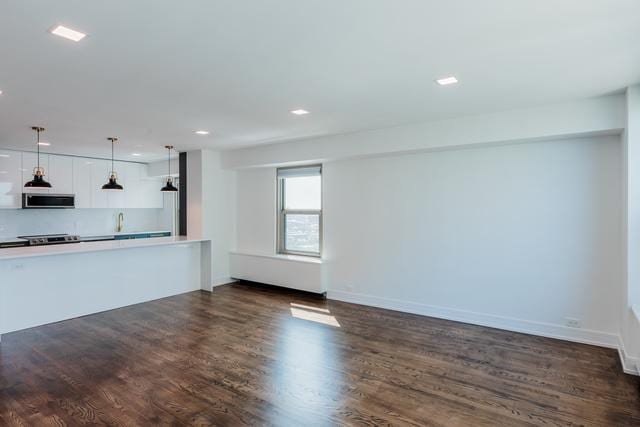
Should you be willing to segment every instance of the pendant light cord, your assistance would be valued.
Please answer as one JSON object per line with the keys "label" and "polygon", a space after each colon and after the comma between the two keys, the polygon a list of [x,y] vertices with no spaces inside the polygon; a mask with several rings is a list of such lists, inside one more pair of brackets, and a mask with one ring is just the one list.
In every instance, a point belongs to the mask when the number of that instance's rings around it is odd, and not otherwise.
{"label": "pendant light cord", "polygon": [[40,160],[39,156],[40,146],[40,128],[38,128],[37,131],[37,167],[39,171],[40,169],[40,165],[39,160]]}
{"label": "pendant light cord", "polygon": [[168,175],[167,179],[170,179],[171,172],[170,165],[170,153],[171,149],[169,147],[168,152]]}
{"label": "pendant light cord", "polygon": [[115,174],[114,173],[114,139],[111,139],[112,147],[112,168],[111,175]]}

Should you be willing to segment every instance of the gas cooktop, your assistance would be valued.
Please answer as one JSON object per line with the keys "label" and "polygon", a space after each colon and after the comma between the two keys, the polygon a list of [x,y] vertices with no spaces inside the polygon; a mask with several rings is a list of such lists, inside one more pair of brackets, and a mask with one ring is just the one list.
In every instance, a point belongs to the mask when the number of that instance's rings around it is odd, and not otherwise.
{"label": "gas cooktop", "polygon": [[49,235],[44,235],[22,236],[18,236],[19,239],[23,239],[27,241],[29,246],[48,245],[56,244],[73,243],[79,243],[81,240],[80,236],[75,235],[63,234],[53,234]]}

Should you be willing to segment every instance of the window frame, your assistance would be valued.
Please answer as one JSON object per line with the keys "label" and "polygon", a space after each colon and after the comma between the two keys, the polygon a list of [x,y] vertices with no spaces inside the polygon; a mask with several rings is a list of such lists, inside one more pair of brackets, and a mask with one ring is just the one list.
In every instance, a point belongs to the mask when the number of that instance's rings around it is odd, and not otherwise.
{"label": "window frame", "polygon": [[[278,254],[302,256],[321,258],[323,249],[323,169],[322,164],[311,164],[292,167],[284,167],[276,169],[277,205],[277,237],[276,250]],[[285,183],[286,177],[279,177],[279,171],[284,170],[311,168],[316,166],[320,171],[320,210],[308,209],[285,209]],[[317,215],[319,223],[319,251],[315,252],[287,250],[286,245],[286,215],[296,215],[294,214],[307,215]]]}

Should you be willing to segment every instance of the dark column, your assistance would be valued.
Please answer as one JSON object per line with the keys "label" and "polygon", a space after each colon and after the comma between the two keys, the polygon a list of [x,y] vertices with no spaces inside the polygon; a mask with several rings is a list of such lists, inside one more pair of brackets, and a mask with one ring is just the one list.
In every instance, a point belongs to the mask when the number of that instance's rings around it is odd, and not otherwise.
{"label": "dark column", "polygon": [[182,151],[179,155],[179,235],[183,236],[187,236],[187,153]]}

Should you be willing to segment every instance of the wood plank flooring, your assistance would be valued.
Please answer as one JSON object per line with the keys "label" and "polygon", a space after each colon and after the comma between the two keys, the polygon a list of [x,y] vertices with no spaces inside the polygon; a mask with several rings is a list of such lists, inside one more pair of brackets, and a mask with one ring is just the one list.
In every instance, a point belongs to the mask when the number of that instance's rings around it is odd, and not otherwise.
{"label": "wood plank flooring", "polygon": [[216,288],[213,293],[195,292],[5,335],[0,346],[0,426],[53,426],[99,424],[118,426],[177,425],[264,425],[287,426],[365,425],[473,426],[568,425],[623,426],[640,425],[640,380],[622,373],[617,351],[321,299],[289,291],[240,283]]}

